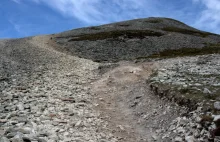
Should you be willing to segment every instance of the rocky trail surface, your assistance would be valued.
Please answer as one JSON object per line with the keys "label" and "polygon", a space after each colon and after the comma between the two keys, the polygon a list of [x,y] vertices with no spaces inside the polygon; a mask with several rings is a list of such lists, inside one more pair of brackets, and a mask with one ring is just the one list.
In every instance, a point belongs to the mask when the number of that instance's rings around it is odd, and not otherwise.
{"label": "rocky trail surface", "polygon": [[171,120],[179,114],[175,109],[170,109],[170,104],[161,101],[150,93],[145,81],[151,72],[151,63],[138,65],[127,63],[122,63],[112,71],[100,74],[101,67],[105,66],[88,60],[66,55],[50,49],[49,37],[44,37],[35,37],[22,41],[20,44],[34,47],[47,55],[50,54],[51,58],[56,59],[57,63],[47,63],[49,56],[38,59],[25,57],[26,63],[38,60],[42,60],[40,65],[32,64],[28,72],[19,68],[1,77],[1,85],[2,89],[1,96],[1,116],[0,120],[1,128],[1,141],[5,142],[10,141],[22,141],[26,142],[31,141],[47,142],[62,141],[74,141],[78,142],[91,141],[114,141],[127,141],[131,142],[140,141],[148,141],[160,139],[159,134],[155,134],[157,129],[160,134],[162,130]]}

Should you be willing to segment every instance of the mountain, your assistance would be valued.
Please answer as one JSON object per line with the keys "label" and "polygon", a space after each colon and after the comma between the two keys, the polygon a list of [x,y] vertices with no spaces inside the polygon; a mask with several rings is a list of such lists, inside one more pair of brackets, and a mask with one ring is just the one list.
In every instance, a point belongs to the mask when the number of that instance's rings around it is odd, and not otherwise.
{"label": "mountain", "polygon": [[183,23],[172,19],[166,18],[149,18],[145,19],[139,19],[105,25],[100,26],[96,27],[91,27],[73,30],[65,32],[59,34],[54,36],[53,40],[57,42],[60,46],[58,49],[61,51],[65,51],[73,55],[76,55],[83,58],[90,59],[94,61],[104,62],[105,61],[116,62],[122,60],[132,60],[146,57],[154,55],[157,56],[161,54],[169,56],[171,55],[165,52],[167,51],[179,49],[185,52],[180,54],[187,54],[188,51],[184,50],[188,48],[187,50],[193,50],[191,54],[196,51],[202,53],[207,51],[201,51],[203,47],[207,47],[204,50],[208,47],[212,48],[211,44],[212,45],[219,44],[220,39],[219,35],[198,30],[187,25]]}
{"label": "mountain", "polygon": [[181,141],[193,142],[198,141],[217,141],[220,134],[220,71],[220,35],[198,30],[174,19],[154,17],[138,19],[98,26],[75,29],[56,34],[30,37],[18,39],[10,39],[0,40],[0,142],[6,142],[10,141],[29,142],[33,141],[40,142],[66,141],[81,142],[89,141],[94,142],[98,141],[121,142],[147,142],[156,141],[160,142]]}

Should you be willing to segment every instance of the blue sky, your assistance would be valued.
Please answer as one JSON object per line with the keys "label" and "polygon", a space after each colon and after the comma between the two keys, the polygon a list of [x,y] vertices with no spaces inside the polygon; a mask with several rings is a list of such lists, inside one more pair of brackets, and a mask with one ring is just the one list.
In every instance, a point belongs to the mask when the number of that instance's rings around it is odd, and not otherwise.
{"label": "blue sky", "polygon": [[0,15],[1,19],[0,26],[0,38],[17,38],[36,35],[57,33],[63,31],[82,27],[99,25],[119,21],[127,20],[136,18],[157,17],[167,17],[176,19],[199,29],[220,34],[220,0],[1,0],[0,5]]}

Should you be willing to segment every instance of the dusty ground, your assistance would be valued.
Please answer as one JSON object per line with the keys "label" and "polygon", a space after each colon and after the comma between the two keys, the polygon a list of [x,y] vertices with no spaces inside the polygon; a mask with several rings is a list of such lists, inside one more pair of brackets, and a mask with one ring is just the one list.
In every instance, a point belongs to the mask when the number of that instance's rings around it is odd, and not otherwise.
{"label": "dusty ground", "polygon": [[180,115],[179,108],[173,104],[164,101],[152,94],[146,81],[152,73],[152,69],[156,67],[156,63],[149,62],[139,63],[137,64],[129,62],[121,62],[119,66],[108,72],[102,75],[101,74],[101,78],[93,83],[92,91],[96,95],[98,106],[96,107],[101,113],[105,120],[109,122],[109,127],[112,131],[121,141],[125,142],[127,141],[131,142],[160,141],[167,141],[161,138],[164,130],[169,126],[173,119]]}

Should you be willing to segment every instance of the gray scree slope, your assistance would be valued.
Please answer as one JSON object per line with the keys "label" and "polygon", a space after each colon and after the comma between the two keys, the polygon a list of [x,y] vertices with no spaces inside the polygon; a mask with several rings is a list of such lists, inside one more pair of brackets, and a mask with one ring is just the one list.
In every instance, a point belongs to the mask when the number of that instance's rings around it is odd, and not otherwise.
{"label": "gray scree slope", "polygon": [[151,18],[134,20],[116,23],[94,27],[82,28],[64,32],[54,36],[53,40],[54,40],[61,46],[57,49],[60,51],[64,51],[70,54],[100,62],[108,61],[113,62],[123,60],[131,60],[155,54],[168,49],[193,48],[201,48],[209,44],[215,44],[220,42],[220,36],[215,34],[200,31],[185,24],[181,22],[172,19],[166,18],[155,18]]}

